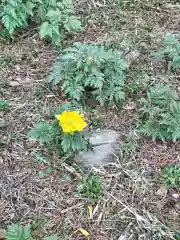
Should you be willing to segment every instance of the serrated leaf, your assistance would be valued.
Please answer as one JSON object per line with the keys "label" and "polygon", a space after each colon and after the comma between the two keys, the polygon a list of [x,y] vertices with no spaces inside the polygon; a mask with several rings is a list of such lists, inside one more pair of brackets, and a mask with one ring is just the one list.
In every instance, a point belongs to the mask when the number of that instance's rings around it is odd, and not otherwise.
{"label": "serrated leaf", "polygon": [[104,47],[91,44],[74,43],[73,47],[68,48],[64,50],[53,67],[51,75],[49,79],[53,84],[60,84],[62,91],[69,97],[78,101],[80,101],[85,94],[85,98],[88,94],[88,89],[92,89],[93,93],[93,96],[96,95],[96,99],[103,105],[106,101],[113,102],[122,102],[124,99],[124,78],[125,76],[124,71],[126,67],[121,53],[113,50],[106,51]]}
{"label": "serrated leaf", "polygon": [[53,26],[52,31],[52,40],[55,44],[56,46],[60,46],[61,38],[59,27],[58,24],[57,26]]}
{"label": "serrated leaf", "polygon": [[35,4],[29,1],[27,1],[26,4],[26,9],[27,13],[31,15],[32,17],[34,14],[32,10],[35,8]]}
{"label": "serrated leaf", "polygon": [[29,224],[25,226],[23,231],[22,240],[29,240],[30,239],[31,229]]}
{"label": "serrated leaf", "polygon": [[46,157],[45,157],[38,152],[35,154],[36,160],[37,161],[41,163],[48,164],[50,161],[50,159]]}
{"label": "serrated leaf", "polygon": [[[39,141],[41,144],[48,143],[49,143],[54,140],[55,136],[57,135],[59,130],[56,125],[52,124],[44,123],[39,123],[35,125],[35,127],[28,132],[28,137],[35,140]],[[60,132],[59,133],[60,135]]]}
{"label": "serrated leaf", "polygon": [[19,224],[11,224],[13,225],[9,226],[7,231],[5,235],[5,238],[8,240],[29,240],[30,238],[30,234],[31,230],[30,229],[30,225],[26,225],[23,230],[23,227]]}
{"label": "serrated leaf", "polygon": [[8,15],[4,15],[2,18],[2,22],[5,27],[8,31],[11,36],[14,32],[17,26],[16,22],[14,22],[12,18]]}
{"label": "serrated leaf", "polygon": [[67,134],[63,136],[62,139],[61,145],[63,149],[64,153],[65,152],[69,151],[67,150],[70,149],[71,145],[71,136],[70,136]]}
{"label": "serrated leaf", "polygon": [[47,12],[46,17],[50,19],[51,23],[53,23],[53,25],[59,27],[59,24],[57,24],[61,22],[61,20],[62,12],[58,9],[55,10],[51,9]]}
{"label": "serrated leaf", "polygon": [[73,31],[74,30],[80,30],[82,31],[83,29],[82,24],[75,16],[71,16],[71,18],[70,16],[68,20],[64,25],[65,29],[69,32]]}
{"label": "serrated leaf", "polygon": [[39,33],[41,38],[43,38],[47,36],[53,37],[52,36],[52,27],[50,23],[48,22],[44,22],[40,27],[40,32]]}

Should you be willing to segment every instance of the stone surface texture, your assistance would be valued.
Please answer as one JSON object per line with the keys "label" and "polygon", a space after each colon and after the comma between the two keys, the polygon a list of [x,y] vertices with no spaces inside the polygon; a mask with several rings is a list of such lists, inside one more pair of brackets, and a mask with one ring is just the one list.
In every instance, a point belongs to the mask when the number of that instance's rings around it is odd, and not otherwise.
{"label": "stone surface texture", "polygon": [[92,133],[89,139],[92,149],[87,152],[81,152],[77,157],[76,161],[82,163],[84,167],[101,166],[116,161],[116,156],[120,151],[120,143],[119,139],[120,137],[120,133],[116,131],[107,129],[109,130],[103,130]]}

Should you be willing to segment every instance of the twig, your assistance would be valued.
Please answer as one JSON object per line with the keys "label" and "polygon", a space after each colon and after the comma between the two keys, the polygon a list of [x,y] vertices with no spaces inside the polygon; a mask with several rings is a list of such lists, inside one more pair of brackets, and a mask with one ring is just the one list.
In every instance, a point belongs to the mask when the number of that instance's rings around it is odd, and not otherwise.
{"label": "twig", "polygon": [[67,212],[76,208],[78,208],[84,205],[84,203],[79,203],[77,204],[72,206],[61,211],[61,214],[63,214]]}
{"label": "twig", "polygon": [[111,197],[119,203],[131,213],[134,215],[138,223],[139,221],[142,222],[140,221],[147,223],[149,222],[144,218],[138,214],[128,206],[122,202],[122,201],[118,199],[110,193],[109,194],[106,190],[105,193],[105,194]]}
{"label": "twig", "polygon": [[[43,84],[40,82],[40,80],[37,80],[36,82],[48,91],[50,92],[59,103],[61,102],[53,93],[52,91]],[[42,81],[42,78],[41,80]]]}

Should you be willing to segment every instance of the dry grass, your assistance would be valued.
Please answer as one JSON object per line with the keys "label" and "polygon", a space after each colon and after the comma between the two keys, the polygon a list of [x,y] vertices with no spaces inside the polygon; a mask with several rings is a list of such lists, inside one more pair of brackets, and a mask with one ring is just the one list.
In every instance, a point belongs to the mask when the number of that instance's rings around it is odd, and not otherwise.
{"label": "dry grass", "polygon": [[[91,169],[100,176],[103,188],[103,193],[101,199],[93,205],[93,214],[91,218],[87,212],[87,200],[76,193],[76,187],[85,170],[80,166],[78,167],[74,164],[70,167],[55,155],[49,155],[53,169],[53,173],[45,178],[40,178],[38,173],[43,167],[35,161],[35,154],[39,151],[44,154],[48,155],[43,148],[27,139],[27,132],[34,124],[42,119],[52,117],[52,108],[62,102],[62,96],[56,96],[46,87],[43,80],[57,53],[51,47],[41,42],[36,35],[30,33],[18,42],[7,46],[1,45],[1,58],[5,59],[0,71],[1,78],[0,83],[0,98],[8,100],[10,104],[10,110],[4,113],[0,113],[0,118],[6,119],[9,124],[7,128],[0,128],[0,227],[5,227],[12,222],[20,221],[24,224],[39,218],[44,220],[43,228],[33,230],[40,240],[45,235],[57,232],[63,240],[83,239],[78,229],[81,227],[89,231],[91,240],[122,240],[133,239],[138,240],[173,239],[174,233],[179,230],[180,222],[179,199],[173,199],[173,193],[180,194],[178,189],[168,191],[164,196],[156,195],[157,191],[165,184],[161,178],[161,166],[167,163],[179,163],[179,142],[175,143],[153,142],[149,139],[139,139],[137,152],[127,155],[122,152],[117,158],[116,164],[107,165],[99,169]],[[143,4],[142,1],[136,1],[136,7],[121,10],[107,1],[98,2],[90,1],[79,1],[77,5],[82,13],[86,26],[85,33],[75,35],[75,40],[81,40],[87,42],[104,42],[108,45],[128,51],[130,49],[138,49],[140,56],[131,66],[132,73],[137,72],[146,79],[146,86],[158,82],[167,82],[174,86],[178,86],[178,76],[173,76],[164,77],[163,66],[161,62],[155,63],[149,54],[150,50],[156,49],[160,40],[165,34],[179,31],[179,25],[180,7],[172,8],[167,7],[166,1],[159,7],[148,2]],[[132,109],[128,108],[129,98],[124,109],[115,108],[106,110],[97,108],[104,118],[107,127],[121,131],[123,135],[127,135],[136,125],[138,118],[136,107]],[[43,87],[44,93],[40,100],[35,94],[39,87]],[[9,87],[7,82],[18,81],[18,86]],[[142,69],[147,73],[146,78],[142,73]],[[144,88],[137,97],[138,98],[143,94]],[[133,80],[133,76],[128,76],[129,81]]]}

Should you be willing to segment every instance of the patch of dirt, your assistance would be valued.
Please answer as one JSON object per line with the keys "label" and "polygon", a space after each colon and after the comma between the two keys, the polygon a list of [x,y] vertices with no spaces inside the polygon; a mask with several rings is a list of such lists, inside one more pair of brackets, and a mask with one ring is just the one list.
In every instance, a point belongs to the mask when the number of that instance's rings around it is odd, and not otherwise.
{"label": "patch of dirt", "polygon": [[0,45],[1,59],[1,63],[3,66],[0,71],[0,83],[7,83],[11,86],[17,86],[31,84],[37,81],[43,81],[56,56],[56,51],[50,46],[39,40],[35,34],[23,40],[18,41],[9,45]]}

